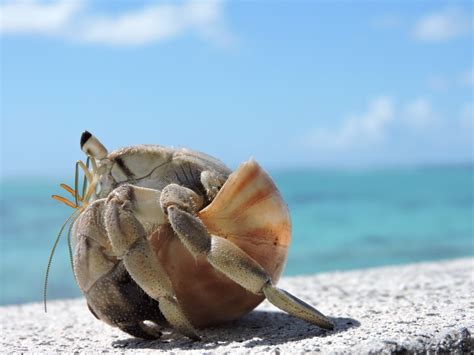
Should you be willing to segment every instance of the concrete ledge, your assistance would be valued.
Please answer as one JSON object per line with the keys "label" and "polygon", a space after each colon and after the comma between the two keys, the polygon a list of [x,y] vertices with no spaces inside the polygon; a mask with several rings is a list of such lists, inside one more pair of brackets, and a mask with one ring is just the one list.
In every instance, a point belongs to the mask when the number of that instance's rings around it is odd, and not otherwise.
{"label": "concrete ledge", "polygon": [[19,352],[51,353],[56,352],[86,352],[193,353],[294,353],[309,352],[336,353],[411,353],[415,352],[460,353],[474,352],[474,342],[471,336],[474,330],[474,257],[451,261],[428,263],[345,272],[339,272],[282,279],[279,285],[312,304],[333,319],[337,325],[334,331],[326,332],[280,312],[265,301],[256,311],[232,323],[202,331],[203,341],[193,342],[178,336],[168,335],[162,340],[150,342],[137,340],[97,320],[91,315],[82,299],[50,302],[48,314],[44,314],[41,304],[37,303],[0,308],[1,340],[0,351],[4,353]]}

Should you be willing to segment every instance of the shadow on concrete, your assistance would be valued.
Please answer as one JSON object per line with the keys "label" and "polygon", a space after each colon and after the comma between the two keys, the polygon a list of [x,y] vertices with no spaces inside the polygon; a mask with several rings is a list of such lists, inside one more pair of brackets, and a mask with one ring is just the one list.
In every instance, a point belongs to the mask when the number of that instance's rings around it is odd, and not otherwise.
{"label": "shadow on concrete", "polygon": [[203,340],[195,342],[177,334],[164,334],[162,339],[149,341],[133,338],[114,341],[111,345],[116,348],[131,349],[159,349],[165,351],[170,350],[198,350],[205,351],[232,344],[231,348],[239,349],[257,346],[271,346],[294,341],[316,337],[324,337],[345,331],[351,328],[360,326],[359,321],[349,318],[343,318],[329,317],[335,323],[335,330],[327,331],[312,325],[306,322],[281,312],[255,311],[237,320],[217,327],[206,328],[198,331]]}

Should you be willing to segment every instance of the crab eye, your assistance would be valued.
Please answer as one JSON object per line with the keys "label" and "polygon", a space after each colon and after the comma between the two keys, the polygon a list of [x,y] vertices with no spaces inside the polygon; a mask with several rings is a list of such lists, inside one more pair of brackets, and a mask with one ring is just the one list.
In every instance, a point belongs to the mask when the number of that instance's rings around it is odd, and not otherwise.
{"label": "crab eye", "polygon": [[106,157],[108,153],[107,150],[98,139],[89,132],[88,131],[84,131],[81,136],[80,143],[81,148],[87,155],[100,160]]}
{"label": "crab eye", "polygon": [[90,132],[86,131],[84,131],[81,136],[80,144],[81,148],[82,150],[82,148],[87,141],[92,137],[92,134]]}

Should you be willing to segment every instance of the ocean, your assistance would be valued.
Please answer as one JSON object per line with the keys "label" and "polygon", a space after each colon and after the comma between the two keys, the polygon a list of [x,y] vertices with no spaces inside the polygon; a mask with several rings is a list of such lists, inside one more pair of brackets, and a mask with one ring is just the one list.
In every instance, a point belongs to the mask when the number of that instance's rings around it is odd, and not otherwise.
{"label": "ocean", "polygon": [[[344,270],[468,256],[474,255],[474,165],[464,166],[345,170],[306,170],[276,171],[271,174],[290,208],[293,227],[293,238],[284,275],[288,276],[336,270]],[[58,185],[63,180],[38,178],[34,179],[2,179],[0,203],[0,303],[4,305],[42,300],[43,286],[46,264],[52,245],[61,225],[71,213],[71,209],[51,199],[51,194],[62,193]],[[65,237],[62,239],[53,261],[48,292],[50,299],[80,296],[80,292],[75,284],[70,265]]]}

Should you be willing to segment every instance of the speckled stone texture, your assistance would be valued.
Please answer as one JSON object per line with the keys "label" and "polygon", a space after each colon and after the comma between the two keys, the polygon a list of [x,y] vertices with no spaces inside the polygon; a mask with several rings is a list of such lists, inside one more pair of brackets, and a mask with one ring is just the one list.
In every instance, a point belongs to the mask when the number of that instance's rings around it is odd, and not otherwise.
{"label": "speckled stone texture", "polygon": [[335,331],[326,332],[278,311],[266,301],[249,315],[231,323],[201,331],[203,341],[193,342],[176,334],[165,334],[164,339],[150,342],[135,339],[95,319],[89,312],[83,299],[50,302],[48,315],[44,313],[42,305],[37,303],[0,308],[1,338],[0,353],[18,352],[51,353],[55,352],[168,353],[295,353],[310,352],[333,353],[409,353],[420,352],[461,354],[474,352],[474,342],[471,335],[474,330],[474,257],[452,261],[428,263],[345,272],[338,272],[309,276],[282,279],[279,286],[310,302],[334,320],[336,327]]}

